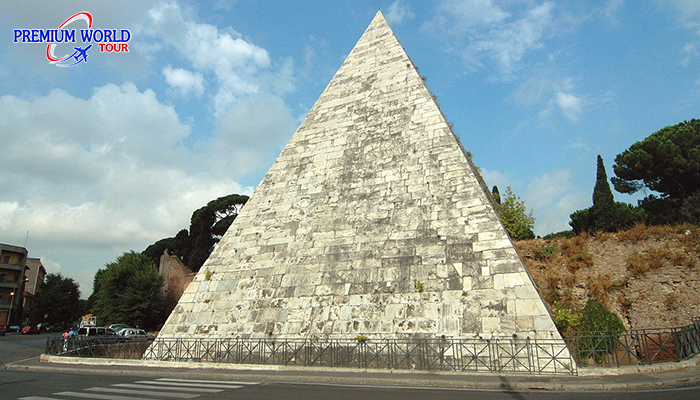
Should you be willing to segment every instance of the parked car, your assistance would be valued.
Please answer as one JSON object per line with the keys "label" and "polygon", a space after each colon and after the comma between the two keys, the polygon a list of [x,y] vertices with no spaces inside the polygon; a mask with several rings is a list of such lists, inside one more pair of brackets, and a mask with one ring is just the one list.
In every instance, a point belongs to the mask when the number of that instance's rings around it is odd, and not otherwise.
{"label": "parked car", "polygon": [[113,324],[108,327],[112,329],[116,332],[120,332],[119,331],[125,328],[130,328],[130,326],[126,324]]}
{"label": "parked car", "polygon": [[43,325],[42,328],[45,332],[61,332],[64,330],[62,326],[60,325]]}
{"label": "parked car", "polygon": [[24,325],[26,326],[22,327],[21,332],[23,334],[41,334],[41,330],[38,326],[32,325]]}
{"label": "parked car", "polygon": [[143,340],[154,339],[155,336],[146,332],[142,329],[132,328],[124,328],[117,332],[119,335],[132,340]]}
{"label": "parked car", "polygon": [[6,326],[5,331],[8,333],[19,333],[21,330],[20,326]]}
{"label": "parked car", "polygon": [[83,336],[90,337],[101,336],[112,337],[116,336],[116,332],[112,329],[108,327],[98,327],[90,326],[88,327],[80,327],[78,330],[78,336]]}

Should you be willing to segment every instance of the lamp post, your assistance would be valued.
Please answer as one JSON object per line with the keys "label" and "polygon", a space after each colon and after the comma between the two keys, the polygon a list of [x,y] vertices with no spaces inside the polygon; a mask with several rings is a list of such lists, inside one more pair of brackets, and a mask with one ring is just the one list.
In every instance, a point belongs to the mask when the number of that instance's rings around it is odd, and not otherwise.
{"label": "lamp post", "polygon": [[15,291],[11,292],[10,294],[11,300],[10,307],[8,313],[7,321],[7,325],[10,326],[12,325],[11,321],[12,309],[13,309],[15,293],[16,293],[17,289],[15,287]]}
{"label": "lamp post", "polygon": [[24,273],[22,273],[23,279],[19,281],[14,291],[10,293],[11,300],[10,307],[9,312],[8,310],[7,325],[10,326],[11,324],[11,319],[12,311],[14,303],[14,299],[18,291],[22,289],[21,287],[25,281],[28,281],[28,278],[24,278]]}

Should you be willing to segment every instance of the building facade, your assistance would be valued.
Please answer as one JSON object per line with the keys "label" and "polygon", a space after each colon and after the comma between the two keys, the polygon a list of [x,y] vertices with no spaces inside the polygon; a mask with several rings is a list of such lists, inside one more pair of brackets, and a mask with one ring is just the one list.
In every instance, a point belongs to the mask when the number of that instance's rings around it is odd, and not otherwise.
{"label": "building facade", "polygon": [[25,275],[28,251],[23,247],[0,243],[0,325],[19,325],[22,321],[22,309],[24,285],[26,276]]}
{"label": "building facade", "polygon": [[[38,321],[30,321],[36,295],[40,292],[44,283],[46,274],[46,270],[42,263],[40,258],[27,258],[25,274],[25,286],[22,293],[23,299],[22,305],[23,307],[23,322],[27,323],[30,322],[35,323]],[[43,320],[40,317],[39,320]]]}

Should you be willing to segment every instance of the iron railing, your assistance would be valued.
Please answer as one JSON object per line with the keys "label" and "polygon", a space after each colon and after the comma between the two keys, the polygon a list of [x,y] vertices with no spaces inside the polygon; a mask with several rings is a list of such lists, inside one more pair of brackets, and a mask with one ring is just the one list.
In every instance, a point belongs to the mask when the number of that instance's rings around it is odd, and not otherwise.
{"label": "iron railing", "polygon": [[700,353],[700,318],[694,318],[692,324],[686,326],[674,328],[648,329],[608,332],[574,332],[569,340],[569,346],[579,366],[594,365],[607,366],[638,365],[650,364],[668,361],[681,361]]}
{"label": "iron railing", "polygon": [[100,358],[133,359],[141,359],[144,353],[153,342],[154,339],[149,339],[129,340],[117,338],[95,338],[76,336],[69,339],[63,339],[59,337],[49,338],[46,345],[45,354],[50,355],[57,355],[75,357]]}
{"label": "iron railing", "polygon": [[206,339],[158,338],[151,345],[127,342],[105,343],[94,341],[54,338],[47,342],[46,354],[70,356],[123,358],[140,358],[167,361],[172,361],[332,367],[452,371],[516,372],[536,374],[577,374],[575,363],[564,341],[560,340],[502,339],[485,340],[437,339],[329,340],[316,341],[301,339]]}
{"label": "iron railing", "polygon": [[75,337],[70,339],[48,338],[46,355],[197,362],[334,367],[452,371],[515,372],[535,374],[577,374],[577,368],[591,365],[604,366],[639,365],[670,361],[681,361],[700,353],[700,318],[694,318],[691,324],[683,327],[663,329],[647,329],[613,332],[574,332],[569,340],[500,339],[388,339],[348,340],[266,339],[221,339],[161,338],[137,341]]}

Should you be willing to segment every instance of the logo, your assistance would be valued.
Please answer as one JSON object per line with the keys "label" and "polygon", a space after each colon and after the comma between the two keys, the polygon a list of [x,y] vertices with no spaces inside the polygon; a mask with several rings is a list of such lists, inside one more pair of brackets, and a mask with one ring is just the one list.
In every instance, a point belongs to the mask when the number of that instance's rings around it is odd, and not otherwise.
{"label": "logo", "polygon": [[[93,17],[89,12],[80,12],[67,19],[56,29],[14,29],[14,43],[47,43],[46,52],[46,57],[49,63],[61,67],[72,67],[88,61],[88,52],[96,43],[100,53],[129,53],[128,43],[131,38],[131,32],[127,29],[92,29]],[[83,24],[87,26],[79,30],[67,28]],[[56,51],[65,52],[63,56],[56,56]],[[78,38],[82,44],[75,45]]]}

